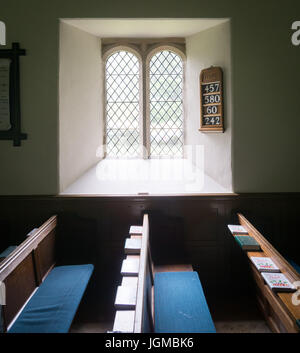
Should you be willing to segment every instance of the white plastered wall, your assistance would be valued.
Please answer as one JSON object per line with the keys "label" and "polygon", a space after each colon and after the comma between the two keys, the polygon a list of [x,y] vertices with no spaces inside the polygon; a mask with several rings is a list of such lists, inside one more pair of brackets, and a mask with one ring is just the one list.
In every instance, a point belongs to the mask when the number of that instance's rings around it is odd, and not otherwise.
{"label": "white plastered wall", "polygon": [[76,28],[65,23],[61,22],[60,27],[59,77],[59,179],[60,193],[62,191],[98,162],[97,151],[102,142],[102,115],[103,111],[102,106],[102,89],[101,42],[99,38]]}
{"label": "white plastered wall", "polygon": [[[232,191],[231,149],[232,108],[231,85],[231,61],[230,38],[230,23],[229,21],[186,38],[186,52],[187,56],[186,73],[186,116],[185,143],[192,151],[193,162],[200,166],[204,165],[204,172],[218,183],[229,191]],[[199,85],[199,78],[201,70],[209,67],[213,65],[222,67],[224,78],[224,99],[225,133],[204,133],[199,131],[200,123],[200,108]],[[199,159],[203,157],[201,153],[196,154],[197,146],[203,146],[204,152],[204,161]]]}

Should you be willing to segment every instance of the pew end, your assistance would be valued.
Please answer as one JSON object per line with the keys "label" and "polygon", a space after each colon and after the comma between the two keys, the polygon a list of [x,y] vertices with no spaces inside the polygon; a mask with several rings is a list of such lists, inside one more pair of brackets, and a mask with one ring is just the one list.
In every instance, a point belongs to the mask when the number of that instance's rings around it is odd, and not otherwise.
{"label": "pew end", "polygon": [[259,244],[262,251],[258,252],[249,251],[245,252],[255,286],[257,303],[270,329],[275,333],[299,333],[300,331],[299,321],[300,317],[300,305],[293,305],[293,293],[283,292],[277,292],[270,289],[259,272],[250,259],[252,256],[269,257],[273,260],[280,270],[288,279],[291,283],[300,281],[300,275],[297,271],[272,245],[240,212],[237,215],[240,224],[247,230],[249,235],[253,237]]}
{"label": "pew end", "polygon": [[[6,305],[2,305],[3,321],[3,331],[16,333],[49,332],[67,332],[75,315],[76,311],[93,271],[93,265],[56,266],[56,238],[57,216],[53,216],[42,225],[28,234],[27,238],[8,255],[0,264],[0,281],[4,283],[6,290]],[[69,296],[72,291],[72,298]]]}

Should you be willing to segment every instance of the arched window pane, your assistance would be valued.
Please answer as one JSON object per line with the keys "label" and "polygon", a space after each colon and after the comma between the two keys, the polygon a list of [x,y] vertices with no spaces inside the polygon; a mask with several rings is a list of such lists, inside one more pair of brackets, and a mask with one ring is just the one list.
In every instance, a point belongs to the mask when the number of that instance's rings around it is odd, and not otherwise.
{"label": "arched window pane", "polygon": [[106,65],[106,141],[107,155],[116,157],[123,156],[138,156],[140,147],[139,120],[139,60],[135,55],[126,51],[118,51],[110,56],[107,60]]}
{"label": "arched window pane", "polygon": [[180,56],[168,50],[163,50],[152,57],[150,63],[150,156],[175,156],[182,157],[183,151],[183,65]]}

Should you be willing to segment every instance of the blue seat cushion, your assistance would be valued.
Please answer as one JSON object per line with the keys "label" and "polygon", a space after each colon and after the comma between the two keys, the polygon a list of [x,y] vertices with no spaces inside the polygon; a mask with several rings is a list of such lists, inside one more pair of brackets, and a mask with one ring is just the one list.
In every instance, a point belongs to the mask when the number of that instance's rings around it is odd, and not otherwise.
{"label": "blue seat cushion", "polygon": [[154,297],[155,319],[155,333],[214,333],[216,332],[203,291],[197,272],[188,271],[186,272],[168,272],[156,273],[154,281]]}
{"label": "blue seat cushion", "polygon": [[17,246],[9,246],[9,247],[4,250],[4,251],[0,253],[0,258],[4,258],[8,256],[11,252],[17,248]]}
{"label": "blue seat cushion", "polygon": [[63,333],[68,332],[75,314],[90,278],[94,267],[90,264],[85,265],[63,266],[55,267],[49,274],[31,298],[15,322],[10,329],[8,333]]}

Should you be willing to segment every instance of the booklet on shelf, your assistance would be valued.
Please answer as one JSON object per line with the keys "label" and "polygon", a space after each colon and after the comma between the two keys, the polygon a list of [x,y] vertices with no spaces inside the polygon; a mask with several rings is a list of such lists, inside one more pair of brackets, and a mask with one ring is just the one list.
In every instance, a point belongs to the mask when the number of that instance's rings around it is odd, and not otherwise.
{"label": "booklet on shelf", "polygon": [[234,238],[243,250],[248,251],[261,251],[260,245],[259,244],[254,238],[250,236],[240,235],[236,235]]}
{"label": "booklet on shelf", "polygon": [[279,291],[285,291],[289,292],[297,290],[296,289],[293,285],[286,277],[284,274],[280,273],[269,273],[263,272],[262,275],[264,279],[267,284],[272,290]]}
{"label": "booklet on shelf", "polygon": [[232,234],[235,235],[245,235],[243,234],[247,235],[248,233],[247,231],[243,226],[239,225],[233,225],[229,224],[228,227]]}
{"label": "booklet on shelf", "polygon": [[257,270],[261,272],[271,272],[273,273],[280,272],[280,270],[274,262],[273,262],[271,258],[267,257],[255,257],[251,256],[250,258]]}

